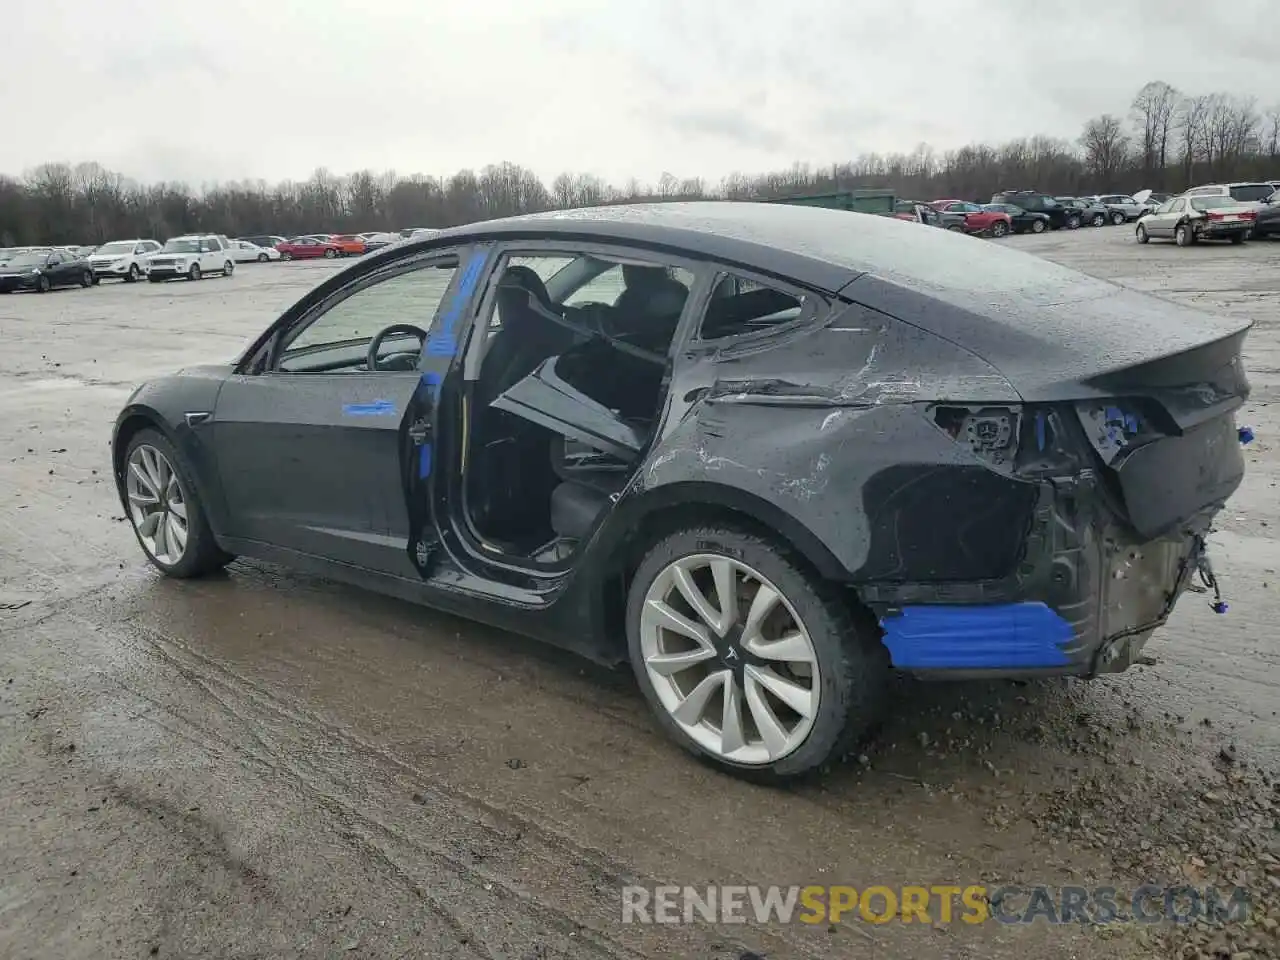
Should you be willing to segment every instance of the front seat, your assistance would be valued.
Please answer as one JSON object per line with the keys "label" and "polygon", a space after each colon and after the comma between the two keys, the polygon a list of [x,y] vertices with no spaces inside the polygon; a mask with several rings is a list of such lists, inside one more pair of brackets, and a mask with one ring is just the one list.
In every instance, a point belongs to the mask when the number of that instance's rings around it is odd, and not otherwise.
{"label": "front seat", "polygon": [[558,312],[538,274],[528,266],[516,265],[507,268],[499,279],[495,305],[502,326],[491,341],[481,363],[476,392],[477,403],[483,408],[538,367],[547,358],[564,352],[575,343],[572,331],[557,323],[551,316]]}

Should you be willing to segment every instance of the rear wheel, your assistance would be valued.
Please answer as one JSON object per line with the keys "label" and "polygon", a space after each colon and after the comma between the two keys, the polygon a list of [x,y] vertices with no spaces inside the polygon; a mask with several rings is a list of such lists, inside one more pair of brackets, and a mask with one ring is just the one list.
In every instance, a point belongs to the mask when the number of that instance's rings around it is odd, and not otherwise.
{"label": "rear wheel", "polygon": [[94,286],[94,275],[92,270],[87,270],[82,273],[80,281],[82,287],[87,288]]}
{"label": "rear wheel", "polygon": [[196,577],[217,570],[234,558],[217,547],[187,465],[166,437],[157,430],[149,428],[140,431],[132,438],[125,453],[122,479],[130,518],[135,534],[149,560],[166,575],[178,578]]}
{"label": "rear wheel", "polygon": [[282,253],[281,259],[285,261],[293,260],[292,254],[286,251]]}
{"label": "rear wheel", "polygon": [[1233,244],[1243,244],[1246,238],[1245,234],[1235,234],[1230,237],[1230,242]]}
{"label": "rear wheel", "polygon": [[641,689],[662,726],[681,746],[719,769],[749,778],[776,781],[801,776],[839,758],[870,730],[882,713],[887,693],[888,656],[869,617],[856,617],[842,594],[810,571],[801,559],[768,539],[730,527],[684,529],[656,543],[643,560],[628,590],[627,635],[631,661]]}
{"label": "rear wheel", "polygon": [[1145,244],[1149,242],[1149,235],[1144,225],[1140,224],[1135,228],[1135,235],[1138,243]]}
{"label": "rear wheel", "polygon": [[130,267],[125,279],[127,283],[132,283],[138,281],[140,277],[140,270],[137,264],[132,264]]}
{"label": "rear wheel", "polygon": [[1067,218],[1066,223],[1067,228],[1071,230],[1078,229],[1081,225],[1081,219],[1077,216],[1072,216]]}
{"label": "rear wheel", "polygon": [[995,221],[990,228],[990,233],[993,238],[1000,238],[1006,236],[1009,232],[1009,226],[1003,221]]}
{"label": "rear wheel", "polygon": [[1032,232],[1037,234],[1045,232],[1046,228],[1045,221],[1038,219],[1033,221],[1030,228]]}
{"label": "rear wheel", "polygon": [[1175,229],[1175,242],[1177,246],[1184,247],[1188,246],[1193,242],[1194,238],[1190,228],[1187,224],[1180,224]]}
{"label": "rear wheel", "polygon": [[1110,214],[1113,225],[1121,225],[1125,223],[1126,219],[1125,214],[1120,211],[1114,211]]}

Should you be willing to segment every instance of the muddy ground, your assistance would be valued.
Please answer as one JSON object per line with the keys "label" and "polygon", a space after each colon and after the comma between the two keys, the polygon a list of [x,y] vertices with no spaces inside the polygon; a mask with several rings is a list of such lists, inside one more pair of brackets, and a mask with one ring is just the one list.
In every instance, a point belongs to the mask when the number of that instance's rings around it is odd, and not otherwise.
{"label": "muddy ground", "polygon": [[[1129,228],[1102,228],[1004,241],[1131,286],[1258,320],[1247,353],[1255,393],[1241,419],[1256,428],[1246,483],[1223,515],[1213,548],[1231,612],[1217,617],[1192,593],[1147,649],[1156,662],[1096,683],[903,685],[893,721],[867,752],[818,782],[783,792],[750,786],[707,771],[661,737],[627,675],[604,672],[517,638],[370,594],[245,561],[204,582],[165,582],[143,561],[108,478],[108,428],[134,383],[184,364],[225,358],[334,267],[327,264],[246,265],[233,278],[0,297],[0,605],[0,749],[0,956],[11,958],[206,957],[1009,957],[1279,956],[1280,848],[1272,773],[1279,765],[1280,614],[1277,385],[1280,381],[1280,243],[1189,249],[1133,243]],[[619,888],[625,883],[1067,884],[1132,886],[1144,881],[1244,884],[1256,899],[1250,922],[1225,928],[850,922],[829,926],[622,925]]]}

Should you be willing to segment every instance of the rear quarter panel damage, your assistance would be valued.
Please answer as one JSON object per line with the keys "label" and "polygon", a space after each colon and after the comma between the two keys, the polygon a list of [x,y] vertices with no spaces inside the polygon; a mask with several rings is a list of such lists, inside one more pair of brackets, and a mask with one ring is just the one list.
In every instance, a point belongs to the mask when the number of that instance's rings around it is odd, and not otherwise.
{"label": "rear quarter panel damage", "polygon": [[780,533],[798,529],[822,547],[811,559],[829,576],[852,582],[968,580],[1006,576],[1017,562],[1037,497],[1036,485],[993,472],[933,424],[930,410],[935,400],[1016,403],[1019,395],[988,364],[947,341],[857,305],[841,305],[833,319],[801,336],[782,335],[771,350],[762,337],[745,350],[741,344],[698,345],[675,367],[669,411],[660,438],[629,497],[651,498],[670,485],[706,484],[739,492],[744,503],[767,502],[782,512],[788,524]]}

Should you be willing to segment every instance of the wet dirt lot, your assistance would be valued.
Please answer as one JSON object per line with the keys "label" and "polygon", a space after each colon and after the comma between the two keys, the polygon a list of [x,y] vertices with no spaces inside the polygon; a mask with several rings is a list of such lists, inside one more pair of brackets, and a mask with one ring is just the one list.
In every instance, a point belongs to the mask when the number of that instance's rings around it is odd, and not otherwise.
{"label": "wet dirt lot", "polygon": [[[165,582],[143,561],[109,481],[108,438],[114,414],[135,382],[186,364],[224,359],[333,268],[330,264],[246,265],[231,278],[0,297],[0,928],[0,957],[179,957],[1057,957],[1276,956],[1280,866],[1273,773],[1279,766],[1280,614],[1277,387],[1280,382],[1280,243],[1188,249],[1136,245],[1128,228],[1103,228],[1003,241],[1140,289],[1258,320],[1246,352],[1255,392],[1240,420],[1256,428],[1246,483],[1222,516],[1212,546],[1231,612],[1218,617],[1193,593],[1146,649],[1157,662],[1096,683],[903,685],[893,720],[864,754],[814,783],[784,791],[748,786],[705,770],[660,736],[632,682],[520,639],[367,593],[244,561],[203,582]],[[1131,887],[1144,882],[1243,884],[1256,899],[1250,923],[1225,929],[940,922],[871,924],[852,916],[837,925],[621,924],[623,884],[1036,884]]]}

